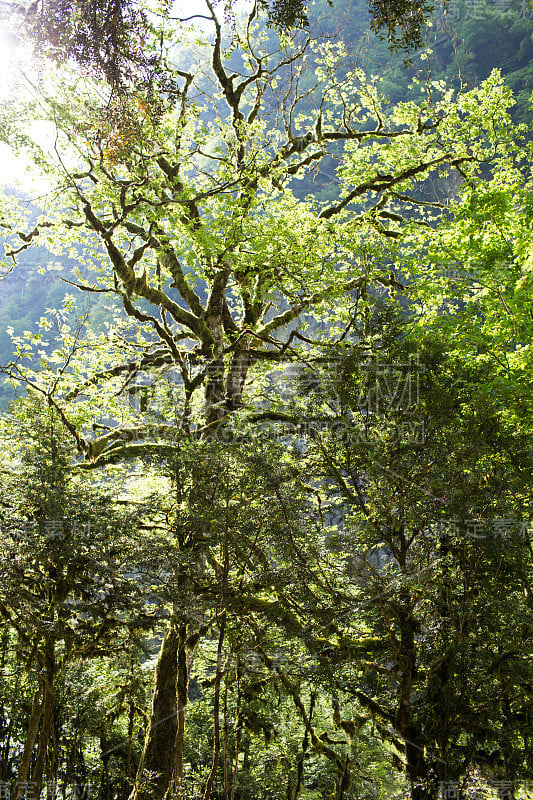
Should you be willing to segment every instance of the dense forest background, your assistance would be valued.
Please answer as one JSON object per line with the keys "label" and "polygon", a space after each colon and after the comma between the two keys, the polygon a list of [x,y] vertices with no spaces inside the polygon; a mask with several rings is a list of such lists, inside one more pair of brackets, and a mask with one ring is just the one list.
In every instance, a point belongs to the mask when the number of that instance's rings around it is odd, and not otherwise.
{"label": "dense forest background", "polygon": [[5,108],[5,140],[31,153],[53,187],[43,200],[8,185],[0,206],[6,253],[0,285],[1,461],[0,654],[0,792],[5,799],[72,798],[107,800],[401,800],[533,797],[533,572],[531,482],[533,462],[531,95],[533,91],[533,10],[520,0],[469,3],[455,0],[429,14],[421,49],[392,50],[387,36],[369,30],[368,3],[335,1],[310,7],[308,30],[281,31],[266,18],[211,5],[178,37],[168,4],[160,3],[161,20],[137,31],[144,48],[159,55],[155,74],[139,72],[134,88],[107,84],[104,75],[60,70],[56,95],[44,80],[25,112],[57,126],[55,147],[41,152]]}

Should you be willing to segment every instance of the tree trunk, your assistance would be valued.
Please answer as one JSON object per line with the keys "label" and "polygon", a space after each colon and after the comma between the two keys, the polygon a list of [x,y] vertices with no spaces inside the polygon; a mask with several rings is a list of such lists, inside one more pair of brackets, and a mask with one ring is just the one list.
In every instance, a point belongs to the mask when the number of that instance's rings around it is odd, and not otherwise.
{"label": "tree trunk", "polygon": [[238,408],[241,404],[243,390],[247,375],[250,362],[250,356],[248,350],[241,347],[241,348],[235,351],[228,370],[226,396],[227,410],[232,411]]}
{"label": "tree trunk", "polygon": [[178,629],[176,612],[173,612],[168,629],[163,640],[155,672],[155,683],[153,695],[151,717],[146,734],[144,746],[130,800],[151,800],[164,797],[174,775],[176,759],[176,747],[178,727],[177,692],[178,652],[180,648],[180,633]]}
{"label": "tree trunk", "polygon": [[53,720],[54,683],[55,671],[55,657],[54,642],[49,642],[46,647],[45,662],[45,669],[42,724],[39,738],[39,742],[37,756],[32,778],[32,783],[36,790],[36,797],[39,797],[42,781],[49,738],[52,730]]}
{"label": "tree trunk", "polygon": [[181,624],[179,632],[179,646],[177,660],[177,728],[175,754],[175,760],[173,780],[168,793],[169,798],[171,794],[177,797],[181,797],[183,774],[183,755],[186,711],[188,700],[188,694],[189,680],[192,668],[193,652],[188,645],[186,624]]}
{"label": "tree trunk", "polygon": [[214,724],[214,729],[212,766],[207,780],[204,792],[203,800],[209,800],[217,770],[220,750],[220,715],[219,711],[220,703],[220,685],[223,672],[222,663],[222,651],[225,632],[226,615],[224,611],[222,617],[217,652],[217,667],[215,683],[214,706],[213,716]]}
{"label": "tree trunk", "polygon": [[110,796],[109,765],[110,754],[109,751],[108,741],[103,730],[100,736],[100,756],[102,764],[102,775],[99,795],[104,799],[102,800],[109,800]]}
{"label": "tree trunk", "polygon": [[0,781],[6,781],[9,774],[8,769],[11,740],[12,735],[15,722],[15,718],[12,714],[5,736],[2,751],[0,767]]}
{"label": "tree trunk", "polygon": [[41,701],[43,693],[43,686],[41,682],[34,694],[31,713],[28,726],[28,730],[21,760],[16,780],[15,791],[15,800],[22,800],[25,794],[26,787],[33,750],[37,736],[39,724],[43,710],[43,705]]}
{"label": "tree trunk", "polygon": [[316,692],[312,690],[310,698],[310,705],[308,715],[308,724],[306,725],[302,744],[302,750],[297,763],[297,779],[294,794],[291,800],[297,800],[301,790],[304,773],[304,764],[309,745],[309,730],[312,722],[316,697]]}
{"label": "tree trunk", "polygon": [[402,588],[400,592],[400,602],[397,610],[400,633],[400,647],[398,661],[400,673],[399,702],[396,717],[396,725],[401,734],[406,746],[407,776],[411,787],[411,794],[412,800],[432,800],[436,797],[437,787],[425,756],[424,748],[425,742],[418,727],[413,723],[411,703],[414,683],[417,671],[417,651],[415,637],[415,622],[411,597],[408,589]]}

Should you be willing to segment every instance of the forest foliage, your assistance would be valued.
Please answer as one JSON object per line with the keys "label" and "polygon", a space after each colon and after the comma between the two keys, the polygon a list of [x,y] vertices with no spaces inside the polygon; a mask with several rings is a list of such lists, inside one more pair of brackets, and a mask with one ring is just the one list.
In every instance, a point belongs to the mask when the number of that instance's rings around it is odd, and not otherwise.
{"label": "forest foliage", "polygon": [[[459,18],[461,41],[444,35],[454,8],[435,17],[433,52],[412,52],[410,69],[379,40],[355,47],[360,16],[336,2],[336,18],[315,8],[303,27],[266,25],[259,6],[240,16],[205,0],[200,33],[162,7],[158,17],[127,18],[142,35],[142,62],[127,61],[129,86],[77,69],[92,53],[76,50],[71,63],[48,66],[43,51],[35,92],[19,99],[25,114],[3,134],[33,158],[52,186],[41,209],[25,218],[14,194],[6,194],[1,209],[9,281],[32,265],[69,259],[67,298],[52,298],[28,327],[11,327],[12,350],[0,367],[9,387],[24,392],[2,415],[1,589],[0,781],[16,800],[46,798],[276,800],[520,797],[533,779],[531,474],[533,466],[531,164],[527,57],[532,20],[517,10],[506,41],[497,22],[502,9],[478,8],[477,33],[502,41],[503,69],[489,70],[468,13]],[[77,3],[49,6],[67,17]],[[34,118],[54,139],[35,137]],[[60,46],[79,46],[68,28]]]}

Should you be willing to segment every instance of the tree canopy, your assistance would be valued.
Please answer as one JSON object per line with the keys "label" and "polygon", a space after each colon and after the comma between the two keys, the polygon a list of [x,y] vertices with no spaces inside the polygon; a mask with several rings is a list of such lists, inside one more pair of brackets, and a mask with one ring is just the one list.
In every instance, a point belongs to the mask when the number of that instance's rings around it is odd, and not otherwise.
{"label": "tree canopy", "polygon": [[[11,216],[9,197],[0,209],[10,270],[30,251],[74,261],[64,305],[41,314],[38,331],[12,331],[15,355],[0,367],[6,379],[28,391],[2,419],[2,521],[7,531],[0,594],[2,665],[18,679],[0,673],[0,766],[16,797],[38,800],[45,779],[48,796],[80,794],[69,783],[93,784],[99,799],[310,800],[470,797],[475,790],[514,798],[531,778],[531,283],[530,132],[510,120],[514,97],[497,69],[476,86],[413,78],[401,99],[389,102],[386,78],[364,72],[351,45],[305,21],[303,5],[272,5],[270,28],[256,6],[244,14],[206,0],[199,17],[174,20],[171,5],[49,3],[26,10],[26,23],[42,20],[43,67],[10,138],[33,156],[52,186],[38,217]],[[397,3],[372,5],[375,26],[395,31]],[[402,30],[414,37],[427,8],[407,3]],[[44,55],[48,47],[56,59],[48,76]],[[35,121],[53,136],[36,136]]]}
{"label": "tree canopy", "polygon": [[[151,5],[135,0],[51,0],[45,3],[37,0],[28,6],[16,3],[10,4],[11,12],[23,20],[25,30],[45,53],[61,60],[66,56],[104,76],[115,87],[130,86],[142,75],[149,76],[161,63],[156,48],[150,46],[150,35],[154,17],[175,17],[176,12],[168,0]],[[388,39],[393,48],[416,48],[422,44],[425,21],[434,7],[425,0],[370,0],[368,10],[372,28]],[[306,0],[261,0],[257,5],[259,11],[265,12],[269,25],[286,32],[310,25]],[[236,0],[227,0],[219,4],[226,14],[237,15],[241,13]],[[196,13],[187,18],[194,19]]]}

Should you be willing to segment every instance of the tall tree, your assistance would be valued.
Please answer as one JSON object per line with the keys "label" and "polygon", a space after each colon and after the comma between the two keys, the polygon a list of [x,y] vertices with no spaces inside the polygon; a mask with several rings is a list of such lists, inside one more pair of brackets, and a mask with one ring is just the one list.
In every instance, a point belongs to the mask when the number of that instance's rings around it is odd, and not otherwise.
{"label": "tall tree", "polygon": [[[103,293],[121,302],[126,318],[112,320],[108,336],[92,337],[62,322],[63,347],[51,356],[43,350],[39,373],[27,369],[23,356],[41,346],[42,336],[21,338],[17,358],[3,371],[43,397],[57,411],[89,468],[127,457],[157,453],[169,458],[179,453],[181,440],[229,435],[234,418],[251,408],[250,370],[304,357],[312,338],[305,334],[307,313],[327,320],[315,339],[343,339],[358,317],[367,313],[370,288],[380,286],[393,293],[404,288],[388,265],[402,236],[427,223],[428,211],[442,211],[440,200],[424,200],[419,187],[428,176],[442,171],[472,180],[500,150],[510,149],[512,134],[506,109],[510,97],[496,74],[482,87],[455,99],[435,86],[423,106],[407,101],[389,109],[376,84],[350,63],[341,45],[315,42],[306,33],[265,42],[255,26],[256,8],[242,26],[225,30],[209,0],[204,13],[211,26],[211,42],[198,51],[198,65],[193,67],[190,49],[182,51],[178,67],[169,66],[159,92],[143,88],[128,97],[107,93],[102,109],[100,88],[65,73],[64,89],[47,106],[58,131],[53,151],[59,163],[60,208],[26,236],[29,242],[46,234],[81,246],[92,262],[81,268],[76,286],[89,294]],[[183,664],[181,690],[188,682],[186,655],[199,635],[185,608],[178,608],[160,654],[171,670],[158,669],[153,711],[145,748],[144,768],[162,774],[155,793],[162,797],[170,784],[174,754],[179,743],[176,715],[179,711],[172,671]],[[328,166],[333,158],[340,159],[334,200],[327,202],[299,198],[296,180]],[[162,41],[176,42],[176,31],[163,30]],[[156,740],[166,742],[163,752],[154,744]]]}
{"label": "tall tree", "polygon": [[[243,76],[230,72],[223,59],[223,28],[208,2],[215,38],[197,72],[175,68],[173,97],[163,94],[155,112],[142,95],[99,113],[87,118],[87,104],[97,100],[90,85],[52,103],[51,114],[58,127],[56,144],[62,204],[69,198],[70,212],[52,213],[26,237],[30,241],[47,234],[53,245],[79,243],[90,258],[74,285],[87,293],[103,293],[120,302],[128,320],[112,322],[109,336],[86,343],[81,327],[75,330],[63,323],[64,349],[45,360],[38,376],[31,376],[20,358],[4,369],[14,380],[21,379],[51,402],[62,416],[80,450],[96,464],[158,448],[170,426],[188,435],[213,429],[243,406],[243,394],[250,368],[296,358],[309,346],[304,335],[307,314],[319,315],[335,307],[335,321],[318,338],[341,337],[363,310],[369,288],[380,285],[392,293],[405,289],[387,265],[403,236],[422,228],[446,207],[443,202],[423,199],[419,187],[430,174],[455,172],[461,180],[474,180],[499,152],[512,152],[512,130],[505,108],[511,98],[498,75],[454,101],[436,87],[425,105],[407,101],[389,110],[376,85],[367,81],[359,69],[343,70],[342,91],[336,85],[336,70],[343,46],[316,45],[307,37],[268,52],[253,40],[254,10],[245,29],[230,34],[246,66]],[[105,411],[103,386],[119,397],[137,398],[132,408],[119,404],[123,424],[110,428],[98,422],[96,436],[68,418],[67,402]],[[315,173],[341,146],[344,152],[337,174],[337,200],[327,203],[297,197],[295,180]],[[175,386],[171,423],[158,426],[147,408],[158,411],[160,381],[169,374]],[[41,346],[42,334],[19,340],[19,356]],[[288,93],[279,98],[278,80],[288,80]],[[197,395],[204,391],[204,412],[197,416]],[[280,119],[273,125],[269,116],[279,102]],[[311,93],[306,84],[314,67],[316,83]],[[66,166],[76,147],[76,167]],[[307,110],[310,93],[314,110]]]}
{"label": "tall tree", "polygon": [[[531,456],[530,439],[511,429],[499,401],[479,391],[485,375],[474,367],[464,367],[446,353],[447,341],[417,331],[417,339],[410,339],[405,320],[388,341],[386,319],[377,314],[349,356],[338,354],[337,396],[329,384],[310,395],[307,416],[309,433],[304,470],[322,482],[324,515],[337,510],[337,529],[331,545],[346,554],[345,573],[358,587],[357,614],[368,626],[371,635],[362,645],[354,681],[343,681],[343,689],[357,698],[365,711],[375,716],[385,738],[400,749],[413,798],[434,798],[447,780],[459,787],[470,767],[481,769],[486,777],[514,782],[529,776],[528,735],[524,728],[525,699],[532,681],[525,666],[530,660],[530,487]],[[520,648],[514,647],[516,625],[523,625],[524,635]],[[497,753],[501,760],[498,769],[493,768]]]}
{"label": "tall tree", "polygon": [[44,408],[42,402],[19,402],[12,415],[2,419],[3,452],[9,454],[3,461],[2,478],[3,507],[2,526],[5,537],[1,562],[0,616],[4,626],[15,634],[17,656],[37,685],[17,777],[16,795],[21,797],[31,772],[31,792],[40,791],[54,724],[55,691],[60,674],[74,662],[119,652],[138,640],[142,631],[152,629],[156,621],[148,597],[155,589],[153,572],[146,562],[147,550],[141,551],[142,539],[137,530],[134,540],[133,529],[141,524],[141,508],[126,512],[118,510],[111,497],[86,480],[81,486],[69,469],[69,448],[65,449],[65,429],[53,409]]}

